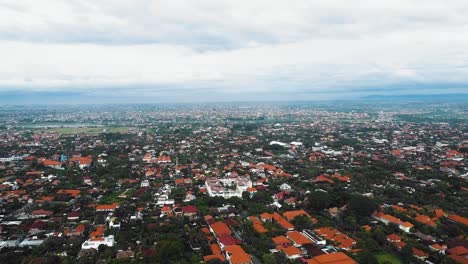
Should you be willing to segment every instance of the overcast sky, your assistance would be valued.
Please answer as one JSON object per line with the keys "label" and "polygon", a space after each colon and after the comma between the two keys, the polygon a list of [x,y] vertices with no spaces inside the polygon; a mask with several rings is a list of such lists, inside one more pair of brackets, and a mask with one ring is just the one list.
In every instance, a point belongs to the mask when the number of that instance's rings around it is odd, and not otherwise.
{"label": "overcast sky", "polygon": [[377,1],[293,0],[283,1],[261,0],[174,0],[162,1],[128,0],[0,0],[0,96],[27,93],[80,95],[96,98],[127,98],[134,101],[193,101],[342,99],[375,94],[455,93],[468,92],[468,0],[381,0]]}

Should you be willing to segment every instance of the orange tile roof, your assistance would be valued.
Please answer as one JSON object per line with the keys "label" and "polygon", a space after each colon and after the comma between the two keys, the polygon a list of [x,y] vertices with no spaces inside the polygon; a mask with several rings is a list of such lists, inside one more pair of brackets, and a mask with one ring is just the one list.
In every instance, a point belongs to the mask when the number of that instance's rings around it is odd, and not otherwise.
{"label": "orange tile roof", "polygon": [[459,246],[451,248],[448,250],[449,254],[454,255],[467,255],[468,253],[468,249],[466,247],[462,246]]}
{"label": "orange tile roof", "polygon": [[398,211],[402,212],[406,212],[407,210],[407,209],[401,206],[397,205],[392,205],[392,208]]}
{"label": "orange tile roof", "polygon": [[43,165],[46,166],[58,166],[62,164],[63,163],[53,160],[49,160],[47,159],[43,161]]}
{"label": "orange tile roof", "polygon": [[248,187],[247,190],[249,192],[257,192],[257,189],[253,187]]}
{"label": "orange tile roof", "polygon": [[267,170],[268,171],[276,171],[276,167],[272,165],[266,164],[262,164],[260,165],[259,166],[259,167]]}
{"label": "orange tile roof", "polygon": [[86,227],[82,224],[81,224],[77,226],[74,231],[76,233],[80,233],[84,232],[85,228]]}
{"label": "orange tile roof", "polygon": [[217,254],[215,255],[208,255],[203,257],[204,262],[208,262],[212,260],[217,259],[221,261],[222,262],[226,261],[225,260],[225,257],[221,254]]}
{"label": "orange tile roof", "polygon": [[229,246],[226,246],[224,250],[230,257],[230,262],[233,264],[250,264],[251,262],[251,256],[244,251],[241,246],[237,245],[233,245]]}
{"label": "orange tile roof", "polygon": [[395,234],[391,234],[387,236],[387,239],[390,241],[394,242],[401,241],[401,237],[399,235]]}
{"label": "orange tile roof", "polygon": [[203,233],[208,235],[209,233],[210,235],[210,231],[207,227],[203,227],[201,230]]}
{"label": "orange tile roof", "polygon": [[428,225],[434,227],[436,226],[436,223],[431,220],[432,219],[425,215],[419,215],[414,218],[414,219],[420,223]]}
{"label": "orange tile roof", "polygon": [[282,251],[288,256],[301,255],[302,253],[302,252],[299,248],[292,246],[285,247],[280,245],[275,248]]}
{"label": "orange tile roof", "polygon": [[358,263],[345,254],[341,252],[335,252],[337,253],[326,254],[314,257],[314,258],[307,260],[307,264],[356,264]]}
{"label": "orange tile roof", "polygon": [[276,246],[277,245],[291,244],[291,241],[287,238],[284,236],[276,236],[278,237],[273,237],[272,239]]}
{"label": "orange tile roof", "polygon": [[65,194],[75,197],[79,196],[81,192],[80,190],[70,189],[66,190],[60,189],[62,190],[57,191],[57,194]]}
{"label": "orange tile roof", "polygon": [[400,225],[407,227],[413,227],[414,225],[408,222],[404,222],[401,220],[391,215],[386,214],[382,212],[376,212],[372,215],[379,218],[384,219],[395,224]]}
{"label": "orange tile roof", "polygon": [[213,253],[213,255],[221,254],[222,253],[220,247],[216,244],[214,243],[210,245],[212,253]]}
{"label": "orange tile roof", "polygon": [[449,214],[448,218],[453,221],[466,225],[468,225],[468,218],[467,218],[454,214],[450,215]]}
{"label": "orange tile roof", "polygon": [[316,182],[325,182],[333,184],[334,182],[334,181],[327,177],[323,175],[320,175],[316,177],[317,178],[313,180],[314,184]]}
{"label": "orange tile roof", "polygon": [[305,216],[309,218],[311,218],[311,217],[308,213],[303,210],[296,210],[292,211],[287,211],[282,214],[288,221],[290,221],[294,220],[294,218],[301,215]]}
{"label": "orange tile roof", "polygon": [[418,257],[425,258],[426,258],[430,255],[429,254],[419,249],[415,248],[413,248],[413,254]]}
{"label": "orange tile roof", "polygon": [[114,210],[120,205],[117,203],[112,203],[114,204],[106,205],[98,205],[96,206],[96,210]]}
{"label": "orange tile roof", "polygon": [[291,232],[287,232],[287,237],[292,240],[295,244],[300,245],[310,244],[314,242],[308,238],[301,233],[297,231],[289,231]]}
{"label": "orange tile roof", "polygon": [[231,233],[231,231],[227,225],[223,222],[222,222],[219,221],[212,224],[211,227],[215,234],[218,236],[225,234],[230,235]]}
{"label": "orange tile roof", "polygon": [[275,212],[274,214],[273,212],[272,218],[280,225],[285,229],[289,230],[290,229],[294,229],[294,225],[293,225],[285,219],[282,216]]}
{"label": "orange tile roof", "polygon": [[89,156],[85,157],[73,157],[69,159],[69,161],[74,162],[79,161],[77,162],[81,165],[88,165],[92,163],[92,158]]}
{"label": "orange tile roof", "polygon": [[261,219],[266,220],[270,220],[272,219],[272,215],[268,213],[262,213],[260,216]]}
{"label": "orange tile roof", "polygon": [[437,218],[440,218],[444,216],[444,211],[441,209],[438,209],[434,210],[434,211]]}
{"label": "orange tile roof", "polygon": [[267,233],[268,231],[263,225],[261,221],[256,217],[255,216],[251,216],[248,218],[252,221],[253,225],[253,228],[259,233]]}
{"label": "orange tile roof", "polygon": [[91,232],[89,236],[91,238],[99,237],[103,236],[105,228],[105,226],[98,226],[95,231]]}

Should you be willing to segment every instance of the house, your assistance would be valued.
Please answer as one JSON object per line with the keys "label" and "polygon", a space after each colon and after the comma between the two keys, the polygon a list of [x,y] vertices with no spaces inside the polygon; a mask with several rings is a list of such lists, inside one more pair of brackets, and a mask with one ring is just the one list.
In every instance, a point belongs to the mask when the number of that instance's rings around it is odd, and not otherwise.
{"label": "house", "polygon": [[314,232],[311,230],[303,230],[302,234],[306,236],[308,238],[316,245],[324,246],[326,245],[326,241],[327,240],[323,239]]}
{"label": "house", "polygon": [[459,222],[457,223],[464,224],[466,226],[468,226],[468,218],[464,217],[454,214],[448,216],[448,219],[454,222]]}
{"label": "house", "polygon": [[57,194],[62,194],[71,196],[75,198],[79,196],[80,196],[81,192],[80,190],[72,189],[68,189],[64,190],[62,189],[58,191],[57,190]]}
{"label": "house", "polygon": [[159,164],[163,164],[170,163],[171,161],[171,157],[169,156],[160,155],[162,156],[158,157],[157,162]]}
{"label": "house", "polygon": [[344,250],[351,250],[352,247],[356,244],[355,240],[342,233],[338,230],[334,228],[330,227],[323,227],[318,229],[314,230],[316,234],[327,240],[330,240],[334,242],[338,245],[337,247]]}
{"label": "house", "polygon": [[226,259],[225,258],[222,254],[214,254],[212,255],[208,255],[203,257],[203,261],[206,262],[208,262],[215,259],[218,260],[223,263]]}
{"label": "house", "polygon": [[393,216],[386,214],[385,214],[382,212],[374,212],[372,216],[375,219],[382,222],[387,225],[390,223],[393,223],[399,226],[400,229],[408,233],[410,232],[410,230],[414,225],[408,222],[404,222],[401,220]]}
{"label": "house", "polygon": [[247,187],[247,192],[249,193],[249,197],[252,198],[253,198],[256,193],[257,193],[257,189],[253,187],[249,187],[248,189]]}
{"label": "house", "polygon": [[192,192],[187,192],[185,197],[183,201],[184,202],[189,202],[197,198],[196,197],[196,196],[191,193]]}
{"label": "house", "polygon": [[150,163],[153,158],[151,154],[150,153],[146,153],[143,158],[143,162],[148,163]]}
{"label": "house", "polygon": [[58,161],[46,159],[42,163],[44,166],[56,169],[61,169],[62,167],[62,163]]}
{"label": "house", "polygon": [[429,256],[429,254],[419,249],[413,247],[413,256],[414,256],[419,259],[422,260],[424,260],[428,258]]}
{"label": "house", "polygon": [[101,244],[109,247],[113,247],[115,242],[114,240],[114,236],[112,235],[110,235],[106,237],[99,237],[91,238],[87,240],[83,243],[81,248],[84,250],[92,249],[97,250]]}
{"label": "house", "polygon": [[272,220],[272,215],[268,213],[263,213],[260,215],[260,219],[264,222],[267,222],[268,220],[268,222]]}
{"label": "house", "polygon": [[85,230],[85,226],[82,224],[79,225],[75,228],[71,234],[71,235],[76,236],[82,236]]}
{"label": "house", "polygon": [[81,215],[79,211],[72,211],[74,212],[67,213],[67,220],[72,221],[79,220],[80,216]]}
{"label": "house", "polygon": [[91,155],[85,157],[77,156],[73,157],[68,160],[70,162],[78,164],[79,168],[82,169],[86,168],[87,167],[91,167],[92,163],[93,160]]}
{"label": "house", "polygon": [[215,222],[209,226],[210,229],[213,234],[218,237],[224,234],[231,235],[231,233],[232,233],[230,229],[224,222],[218,221],[219,222]]}
{"label": "house", "polygon": [[336,253],[325,254],[318,256],[315,257],[311,259],[306,260],[306,264],[359,264],[351,258],[345,254],[341,252],[334,252]]}
{"label": "house", "polygon": [[119,207],[119,204],[117,203],[112,203],[114,204],[106,205],[97,205],[95,209],[96,209],[96,212],[112,212]]}
{"label": "house", "polygon": [[223,234],[219,236],[218,235],[217,240],[221,249],[225,249],[227,246],[238,245],[242,242],[241,241],[237,239],[230,235],[226,234]]}
{"label": "house", "polygon": [[303,234],[297,231],[291,231],[286,233],[286,235],[288,239],[290,239],[295,247],[300,247],[306,244],[312,244],[313,242],[313,241]]}
{"label": "house", "polygon": [[318,176],[311,182],[316,183],[327,183],[334,184],[334,181],[324,175],[320,175]]}
{"label": "house", "polygon": [[288,221],[292,221],[298,216],[304,216],[310,219],[313,219],[308,213],[303,210],[294,210],[292,211],[287,211],[282,214]]}
{"label": "house", "polygon": [[47,217],[53,215],[53,213],[54,212],[45,210],[41,209],[38,209],[40,210],[35,210],[31,212],[32,217],[39,218]]}
{"label": "house", "polygon": [[250,264],[252,263],[251,256],[244,251],[241,246],[237,245],[233,245],[231,246],[227,246],[225,249],[226,254],[226,258],[230,264]]}
{"label": "house", "polygon": [[283,236],[275,236],[277,237],[273,237],[272,240],[276,246],[277,245],[288,246],[292,245],[292,243],[287,237]]}
{"label": "house", "polygon": [[288,191],[292,190],[292,188],[289,184],[285,183],[281,184],[283,185],[280,185],[280,190],[283,191]]}
{"label": "house", "polygon": [[205,181],[205,185],[207,192],[210,197],[220,196],[226,199],[233,197],[237,197],[242,198],[242,193],[248,189],[252,187],[252,183],[249,178],[245,177],[227,178],[216,178],[212,177]]}
{"label": "house", "polygon": [[294,225],[293,225],[285,219],[279,214],[276,212],[272,214],[272,219],[273,219],[283,228],[289,231],[295,230],[294,229]]}
{"label": "house", "polygon": [[419,214],[413,219],[418,222],[423,224],[428,225],[432,227],[436,227],[436,224],[432,219],[425,215]]}
{"label": "house", "polygon": [[121,225],[119,222],[117,222],[115,218],[114,218],[110,220],[109,223],[109,228],[112,229],[120,229]]}
{"label": "house", "polygon": [[189,217],[189,218],[197,216],[197,210],[196,206],[192,205],[188,205],[183,207],[182,208],[183,215]]}
{"label": "house", "polygon": [[302,252],[299,248],[292,246],[285,246],[279,245],[275,247],[277,250],[281,250],[285,255],[288,259],[296,259],[302,257]]}
{"label": "house", "polygon": [[395,234],[391,234],[386,237],[387,238],[387,242],[388,241],[391,243],[399,243],[401,241],[401,237],[399,235]]}
{"label": "house", "polygon": [[468,263],[468,250],[466,247],[462,246],[458,246],[456,247],[451,248],[448,250],[449,256],[450,258],[459,263],[465,264]]}
{"label": "house", "polygon": [[148,180],[142,180],[140,185],[142,188],[149,187],[150,184]]}
{"label": "house", "polygon": [[116,254],[116,258],[119,259],[125,259],[134,258],[135,254],[135,252],[129,249],[127,250],[118,250]]}
{"label": "house", "polygon": [[433,251],[437,252],[441,254],[445,254],[446,248],[447,250],[447,245],[441,245],[436,243],[429,246],[429,248]]}
{"label": "house", "polygon": [[261,233],[259,234],[267,233],[268,231],[263,225],[261,221],[256,217],[254,216],[250,216],[249,219],[253,224],[253,228],[254,228],[256,232]]}

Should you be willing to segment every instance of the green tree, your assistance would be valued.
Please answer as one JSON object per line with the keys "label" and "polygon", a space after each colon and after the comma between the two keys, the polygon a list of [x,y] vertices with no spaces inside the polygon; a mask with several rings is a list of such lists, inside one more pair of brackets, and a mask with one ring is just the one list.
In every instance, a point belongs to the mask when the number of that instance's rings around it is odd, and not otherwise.
{"label": "green tree", "polygon": [[353,195],[351,199],[349,200],[348,204],[348,208],[359,216],[363,217],[368,216],[373,213],[376,209],[377,208],[377,204],[374,200],[364,196],[360,195]]}
{"label": "green tree", "polygon": [[307,199],[308,205],[311,209],[320,211],[326,208],[330,205],[332,199],[328,193],[320,191],[313,191],[307,195]]}

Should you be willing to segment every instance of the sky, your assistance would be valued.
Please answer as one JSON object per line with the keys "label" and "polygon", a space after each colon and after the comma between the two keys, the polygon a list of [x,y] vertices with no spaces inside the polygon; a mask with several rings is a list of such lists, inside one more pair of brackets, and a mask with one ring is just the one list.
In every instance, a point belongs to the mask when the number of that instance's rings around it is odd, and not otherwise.
{"label": "sky", "polygon": [[468,0],[381,0],[377,1],[345,0],[294,0],[282,1],[260,0],[171,0],[164,1],[127,0],[0,0],[0,99],[0,103],[43,100],[48,103],[59,102],[180,102],[349,99],[370,95],[468,93]]}

